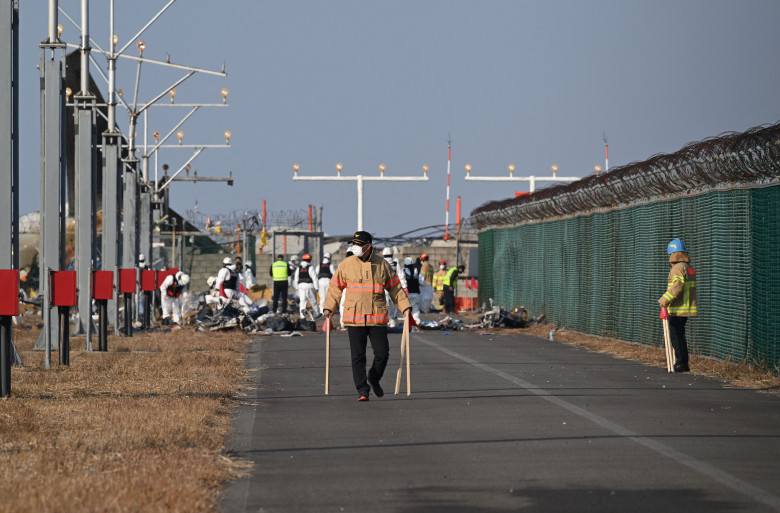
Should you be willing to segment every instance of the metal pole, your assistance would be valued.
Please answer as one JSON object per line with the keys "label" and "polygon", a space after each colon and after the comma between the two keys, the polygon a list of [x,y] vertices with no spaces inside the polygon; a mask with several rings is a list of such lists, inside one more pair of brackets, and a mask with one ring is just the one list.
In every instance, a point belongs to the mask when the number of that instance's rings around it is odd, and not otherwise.
{"label": "metal pole", "polygon": [[69,321],[69,307],[65,306],[63,307],[58,307],[60,317],[61,317],[62,332],[61,336],[62,338],[59,353],[59,365],[70,366],[70,360]]}
{"label": "metal pole", "polygon": [[[95,108],[96,97],[89,91],[89,59],[90,55],[89,20],[89,0],[81,0],[81,50],[80,90],[74,97],[74,123],[76,128],[75,157],[76,219],[75,268],[77,272],[79,291],[90,291],[90,281],[95,253],[96,230],[95,215],[96,193],[95,186],[96,180],[94,171],[96,159],[94,142]],[[89,293],[81,293],[78,299],[78,318],[73,334],[84,334],[86,338],[86,350],[93,350],[92,335],[95,330],[91,315],[91,299]]]}
{"label": "metal pole", "polygon": [[449,222],[449,210],[450,188],[450,178],[451,156],[451,137],[448,137],[448,147],[447,170],[446,202],[445,219],[445,236],[444,234],[445,241],[449,236],[448,232]]}
{"label": "metal pole", "polygon": [[49,271],[61,269],[64,241],[64,189],[61,185],[65,183],[64,149],[64,120],[65,100],[63,84],[64,70],[61,58],[56,57],[58,48],[64,52],[65,45],[57,40],[57,0],[49,0],[49,41],[40,44],[41,54],[41,172],[41,198],[39,266],[40,270],[44,328],[35,348],[46,350],[44,369],[51,366],[51,351],[53,346],[58,345],[59,333],[59,316],[52,317],[50,304],[51,292],[49,288]]}
{"label": "metal pole", "polygon": [[11,362],[12,353],[11,349],[12,341],[12,316],[0,316],[0,397],[8,397],[11,393]]}
{"label": "metal pole", "polygon": [[363,175],[357,175],[357,199],[358,203],[357,220],[358,231],[363,231]]}

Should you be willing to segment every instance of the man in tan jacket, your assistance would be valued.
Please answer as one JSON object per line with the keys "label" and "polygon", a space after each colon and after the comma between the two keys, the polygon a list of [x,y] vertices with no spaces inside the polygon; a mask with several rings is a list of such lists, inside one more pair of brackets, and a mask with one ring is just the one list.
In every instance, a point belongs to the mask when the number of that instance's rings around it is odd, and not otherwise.
{"label": "man in tan jacket", "polygon": [[[347,328],[351,351],[353,377],[359,396],[358,401],[368,401],[370,390],[377,397],[383,397],[383,391],[379,383],[383,375],[389,359],[389,345],[387,337],[388,307],[384,293],[385,289],[399,310],[403,312],[406,322],[411,311],[411,305],[401,285],[400,280],[395,271],[380,255],[373,252],[371,233],[358,230],[350,242],[353,255],[342,261],[331,280],[328,290],[323,312],[328,319],[338,307],[342,294],[345,294],[343,322]],[[366,375],[366,354],[367,342],[370,338],[374,356],[372,366]]]}

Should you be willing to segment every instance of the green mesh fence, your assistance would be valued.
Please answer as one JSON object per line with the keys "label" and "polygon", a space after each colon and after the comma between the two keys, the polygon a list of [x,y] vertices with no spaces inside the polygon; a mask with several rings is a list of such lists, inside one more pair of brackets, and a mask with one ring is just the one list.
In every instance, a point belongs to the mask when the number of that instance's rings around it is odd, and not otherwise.
{"label": "green mesh fence", "polygon": [[560,220],[482,231],[479,235],[479,303],[486,303],[490,297],[501,307],[524,305],[533,316],[544,312],[551,323],[583,332],[653,346],[663,346],[663,336],[657,300],[665,290],[669,267],[666,246],[676,236],[684,240],[697,274],[697,295],[700,315],[688,322],[689,349],[700,355],[765,363],[776,369],[780,362],[780,185],[764,188],[717,191]]}

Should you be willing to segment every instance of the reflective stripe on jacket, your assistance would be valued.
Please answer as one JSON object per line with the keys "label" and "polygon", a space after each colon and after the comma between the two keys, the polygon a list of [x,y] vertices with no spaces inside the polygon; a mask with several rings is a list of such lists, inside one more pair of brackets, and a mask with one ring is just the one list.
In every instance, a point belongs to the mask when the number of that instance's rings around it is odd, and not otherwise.
{"label": "reflective stripe on jacket", "polygon": [[[672,266],[668,278],[667,289],[663,296],[669,303],[667,308],[670,315],[681,317],[690,317],[697,316],[698,312],[696,300],[696,276],[695,271],[689,264],[689,260],[687,256],[674,257],[679,253],[673,253]],[[685,253],[679,252],[680,256]]]}
{"label": "reflective stripe on jacket", "polygon": [[433,286],[435,290],[442,291],[444,286],[444,281],[447,275],[447,272],[441,269],[435,273],[433,279]]}
{"label": "reflective stripe on jacket", "polygon": [[273,281],[287,281],[288,277],[288,264],[283,261],[275,261],[271,266]]}
{"label": "reflective stripe on jacket", "polygon": [[372,254],[364,261],[354,256],[349,257],[340,263],[329,285],[324,308],[333,312],[338,311],[341,295],[345,294],[343,318],[345,326],[361,326],[386,325],[389,320],[387,303],[385,297],[385,289],[400,312],[412,307],[401,286],[400,279],[389,264],[372,250]]}

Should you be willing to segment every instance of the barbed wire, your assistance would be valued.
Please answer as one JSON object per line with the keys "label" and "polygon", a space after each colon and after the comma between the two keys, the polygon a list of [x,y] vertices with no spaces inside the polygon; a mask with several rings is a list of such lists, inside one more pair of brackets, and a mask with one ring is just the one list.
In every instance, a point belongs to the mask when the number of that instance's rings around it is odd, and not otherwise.
{"label": "barbed wire", "polygon": [[[185,211],[184,218],[195,227],[202,231],[207,231],[215,226],[220,226],[222,231],[229,233],[235,231],[237,225],[243,226],[244,221],[248,222],[247,227],[250,231],[257,230],[262,230],[262,214],[256,209],[249,210],[236,210],[226,214],[217,214],[211,215],[192,210]],[[271,232],[276,228],[292,228],[308,226],[308,210],[291,210],[289,211],[274,211],[269,213],[266,220],[267,224],[266,229]]]}
{"label": "barbed wire", "polygon": [[586,212],[591,210],[618,206],[649,198],[679,194],[691,190],[722,185],[755,182],[764,180],[777,181],[780,174],[780,123],[752,128],[742,133],[730,132],[700,141],[690,143],[675,153],[655,155],[642,162],[636,162],[615,168],[603,174],[589,176],[571,184],[553,186],[522,197],[488,202],[473,210],[469,219],[475,229],[482,231],[490,227],[505,226],[527,221]]}

